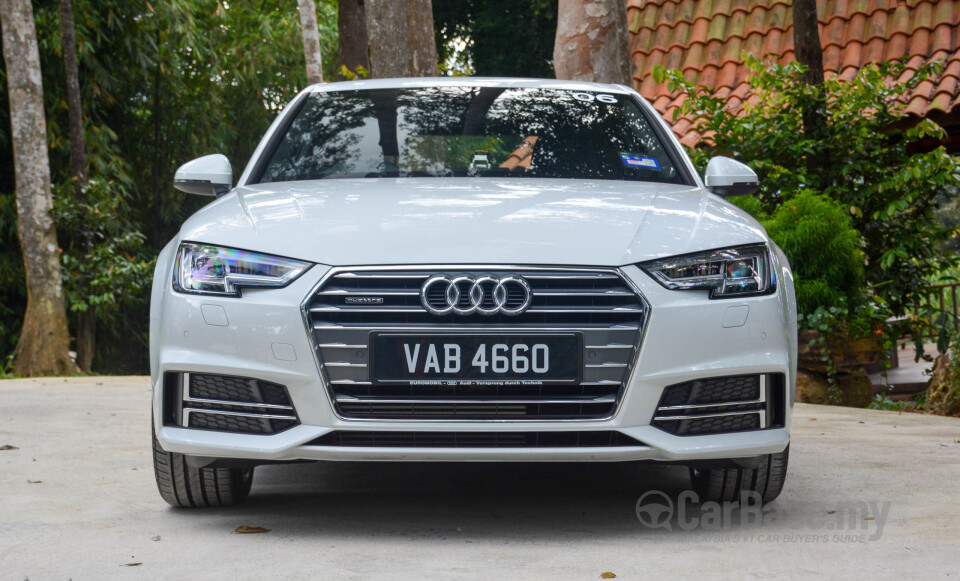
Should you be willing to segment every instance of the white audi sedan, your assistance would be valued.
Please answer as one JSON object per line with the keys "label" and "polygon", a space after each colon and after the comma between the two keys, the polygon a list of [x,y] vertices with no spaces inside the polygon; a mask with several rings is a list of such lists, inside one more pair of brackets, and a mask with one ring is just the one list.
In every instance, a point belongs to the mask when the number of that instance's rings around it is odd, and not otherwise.
{"label": "white audi sedan", "polygon": [[248,497],[255,465],[287,461],[668,462],[689,466],[693,485],[702,500],[735,500],[748,491],[768,502],[780,493],[786,473],[796,365],[796,313],[792,275],[786,258],[758,223],[723,197],[754,192],[758,178],[747,166],[726,158],[714,158],[701,178],[665,122],[639,94],[625,86],[537,80],[448,78],[362,81],[316,85],[299,94],[271,125],[236,184],[226,157],[213,154],[187,163],[176,173],[176,188],[217,198],[186,221],[158,258],[150,317],[154,463],[158,487],[165,501],[180,507],[230,505]]}

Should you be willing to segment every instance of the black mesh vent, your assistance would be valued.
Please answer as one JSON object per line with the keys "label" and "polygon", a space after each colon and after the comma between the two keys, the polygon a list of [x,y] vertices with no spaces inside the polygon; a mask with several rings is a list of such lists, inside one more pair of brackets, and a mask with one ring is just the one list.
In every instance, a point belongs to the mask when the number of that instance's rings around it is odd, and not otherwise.
{"label": "black mesh vent", "polygon": [[666,387],[651,425],[670,433],[683,436],[727,433],[783,426],[784,406],[783,388],[784,380],[781,374],[754,374],[700,379]]}
{"label": "black mesh vent", "polygon": [[656,427],[678,435],[692,435],[715,434],[748,430],[755,430],[760,429],[759,414],[750,414],[748,415],[733,415],[708,417],[679,420],[664,420],[656,422]]}
{"label": "black mesh vent", "polygon": [[434,432],[430,431],[408,432],[384,431],[333,431],[307,444],[313,446],[358,447],[459,448],[544,448],[627,447],[644,446],[640,441],[616,431],[542,432]]}
{"label": "black mesh vent", "polygon": [[277,384],[255,379],[220,375],[200,374],[192,373],[190,377],[190,396],[194,398],[223,400],[228,401],[251,403],[263,403],[290,406],[290,401],[285,387]]}
{"label": "black mesh vent", "polygon": [[180,412],[181,425],[191,428],[254,434],[274,434],[298,425],[299,421],[285,386],[253,378],[197,373],[183,373],[182,378],[182,408]]}
{"label": "black mesh vent", "polygon": [[248,416],[240,416],[202,412],[192,412],[189,417],[189,427],[231,432],[265,434],[275,434],[299,424],[297,420],[262,419]]}
{"label": "black mesh vent", "polygon": [[698,380],[667,387],[664,391],[660,406],[700,405],[714,403],[725,403],[737,401],[747,401],[759,399],[760,375],[742,375]]}

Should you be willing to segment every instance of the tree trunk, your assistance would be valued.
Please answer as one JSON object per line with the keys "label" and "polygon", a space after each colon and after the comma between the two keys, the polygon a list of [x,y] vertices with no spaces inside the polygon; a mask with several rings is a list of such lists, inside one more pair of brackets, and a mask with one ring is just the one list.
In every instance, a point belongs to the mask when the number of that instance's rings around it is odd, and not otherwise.
{"label": "tree trunk", "polygon": [[[804,82],[813,88],[808,97],[802,104],[802,116],[804,133],[809,139],[818,141],[826,138],[827,132],[826,105],[825,96],[821,90],[824,80],[824,71],[822,57],[822,49],[819,33],[816,0],[794,0],[793,5],[793,29],[796,60],[808,68],[804,75]],[[829,160],[823,155],[808,155],[806,164],[812,187],[816,187],[819,176],[829,175]]]}
{"label": "tree trunk", "polygon": [[438,75],[437,58],[431,0],[366,0],[366,30],[369,46],[370,76],[374,78],[431,76]]}
{"label": "tree trunk", "polygon": [[307,81],[310,85],[323,82],[322,71],[322,62],[319,41],[319,35],[315,4],[314,0],[298,0],[307,75]]}
{"label": "tree trunk", "polygon": [[27,307],[14,362],[14,373],[23,376],[68,374],[77,371],[69,355],[69,337],[55,226],[51,216],[52,198],[40,62],[31,0],[0,0],[0,21],[10,107],[11,131],[14,159],[19,238],[23,254],[27,285]]}
{"label": "tree trunk", "polygon": [[71,148],[71,176],[77,180],[76,193],[79,199],[81,186],[86,182],[86,159],[83,129],[83,119],[79,83],[78,64],[72,6],[72,0],[61,0],[59,5],[61,20],[60,24],[61,42],[65,71],[69,121],[69,129]]}
{"label": "tree trunk", "polygon": [[366,26],[366,16],[364,0],[340,0],[339,5],[338,23],[339,37],[339,64],[338,68],[345,67],[355,74],[361,67],[369,71],[368,44]]}
{"label": "tree trunk", "polygon": [[94,305],[88,305],[87,310],[79,313],[77,317],[76,360],[78,366],[83,373],[90,373],[92,370],[92,361],[94,356],[96,343],[96,311]]}
{"label": "tree trunk", "polygon": [[555,71],[557,79],[620,84],[632,87],[632,74],[626,4],[623,0],[559,0],[557,30],[553,54]]}
{"label": "tree trunk", "polygon": [[809,68],[804,77],[805,82],[810,85],[822,85],[824,81],[824,71],[822,57],[822,48],[819,33],[816,0],[793,0],[793,16],[794,26],[793,31],[795,52],[797,61]]}
{"label": "tree trunk", "polygon": [[[60,0],[60,22],[61,44],[65,70],[71,150],[71,174],[74,181],[74,195],[78,201],[82,201],[82,190],[87,181],[86,160],[83,126],[83,116],[79,82],[78,63],[72,5],[72,0]],[[89,305],[87,310],[79,313],[77,317],[77,336],[76,341],[77,363],[81,371],[88,373],[92,371],[91,366],[95,349],[96,333],[96,313],[94,305]],[[88,235],[79,243],[85,252],[89,251],[92,245]]]}

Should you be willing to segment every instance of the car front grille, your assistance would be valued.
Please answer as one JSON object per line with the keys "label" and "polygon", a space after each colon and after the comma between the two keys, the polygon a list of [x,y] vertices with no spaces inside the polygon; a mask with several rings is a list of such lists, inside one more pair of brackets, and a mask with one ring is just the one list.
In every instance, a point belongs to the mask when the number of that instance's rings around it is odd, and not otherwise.
{"label": "car front grille", "polygon": [[652,425],[670,433],[683,436],[727,433],[783,426],[784,410],[783,376],[779,374],[754,374],[700,379],[666,387],[659,403]]}
{"label": "car front grille", "polygon": [[574,448],[597,447],[637,447],[645,445],[635,439],[616,431],[513,432],[476,432],[390,431],[351,431],[333,431],[305,445],[310,446],[341,447],[396,447],[419,448]]}
{"label": "car front grille", "polygon": [[173,374],[178,381],[170,382],[180,386],[181,398],[180,422],[183,427],[253,434],[274,434],[298,425],[299,421],[291,402],[285,386],[257,379],[222,375],[190,373]]}
{"label": "car front grille", "polygon": [[[583,269],[442,267],[410,269],[362,269],[334,270],[305,305],[307,322],[311,330],[321,375],[339,416],[352,419],[501,420],[601,419],[614,415],[636,358],[648,307],[615,269]],[[372,384],[368,369],[371,332],[483,334],[525,334],[575,332],[583,333],[582,374],[579,383],[560,385],[446,385]],[[432,314],[421,304],[420,289],[428,279],[439,274],[452,278],[462,275],[475,277],[520,275],[530,286],[533,300],[523,314]]]}

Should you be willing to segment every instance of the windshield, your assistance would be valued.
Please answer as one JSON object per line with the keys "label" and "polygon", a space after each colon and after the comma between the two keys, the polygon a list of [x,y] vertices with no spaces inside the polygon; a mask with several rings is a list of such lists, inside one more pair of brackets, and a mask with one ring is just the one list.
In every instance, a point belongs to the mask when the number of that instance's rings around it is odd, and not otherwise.
{"label": "windshield", "polygon": [[435,87],[427,88],[333,91],[310,94],[272,153],[260,176],[259,182],[368,177],[491,176],[632,180],[682,183],[682,179],[661,142],[636,103],[628,95],[554,89],[475,87]]}

